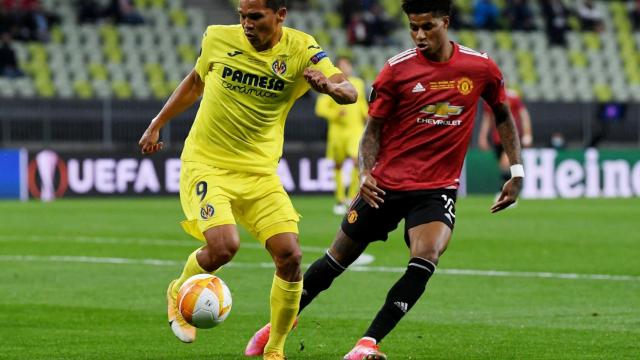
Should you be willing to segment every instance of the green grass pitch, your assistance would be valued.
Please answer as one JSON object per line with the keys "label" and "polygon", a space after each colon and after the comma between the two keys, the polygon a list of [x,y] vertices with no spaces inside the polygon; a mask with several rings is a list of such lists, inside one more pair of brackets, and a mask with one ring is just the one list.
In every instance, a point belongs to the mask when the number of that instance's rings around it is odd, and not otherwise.
{"label": "green grass pitch", "polygon": [[[492,216],[489,212],[491,198],[473,197],[458,199],[456,228],[452,241],[422,299],[380,346],[392,359],[640,359],[640,199],[618,200],[585,200],[521,201],[518,207]],[[243,359],[244,346],[254,331],[268,321],[268,298],[273,269],[262,265],[272,260],[259,244],[242,231],[241,249],[232,264],[219,273],[232,290],[234,303],[230,317],[220,327],[200,331],[195,343],[186,345],[174,338],[167,324],[164,294],[169,281],[180,273],[184,259],[200,243],[184,234],[178,224],[182,216],[178,198],[151,199],[106,199],[61,200],[50,203],[0,201],[0,359]],[[385,243],[374,243],[367,251],[375,260],[343,275],[302,314],[299,326],[289,337],[286,348],[289,359],[341,359],[367,328],[409,258],[399,230]],[[330,243],[341,219],[331,214],[332,200],[328,197],[296,197],[293,201],[303,217],[300,226],[305,265],[315,260]]]}

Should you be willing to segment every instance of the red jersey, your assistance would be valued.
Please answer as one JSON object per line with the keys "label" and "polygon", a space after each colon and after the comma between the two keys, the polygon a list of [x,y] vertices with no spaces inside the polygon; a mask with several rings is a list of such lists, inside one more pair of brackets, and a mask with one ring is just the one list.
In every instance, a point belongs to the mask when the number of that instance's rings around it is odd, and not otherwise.
{"label": "red jersey", "polygon": [[493,106],[505,101],[504,81],[497,65],[485,55],[452,42],[453,54],[447,62],[434,62],[429,60],[416,48],[405,51],[389,59],[373,84],[369,116],[385,119],[381,134],[380,149],[372,173],[381,188],[392,190],[422,190],[458,187],[460,174],[471,137],[480,97]]}
{"label": "red jersey", "polygon": [[[519,134],[522,136],[522,120],[521,111],[525,108],[524,104],[518,95],[516,91],[510,90],[506,90],[506,100],[514,119]],[[501,144],[501,140],[494,121],[492,124],[491,139],[494,144]],[[483,109],[484,111],[489,113],[489,114],[493,115],[492,109],[484,102]]]}

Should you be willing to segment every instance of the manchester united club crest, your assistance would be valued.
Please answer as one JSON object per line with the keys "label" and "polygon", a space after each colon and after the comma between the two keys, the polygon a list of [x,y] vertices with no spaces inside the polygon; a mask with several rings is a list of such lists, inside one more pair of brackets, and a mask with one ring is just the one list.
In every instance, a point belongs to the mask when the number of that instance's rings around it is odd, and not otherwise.
{"label": "manchester united club crest", "polygon": [[283,75],[287,70],[287,66],[286,62],[282,59],[278,59],[273,62],[272,67],[273,72],[278,75]]}
{"label": "manchester united club crest", "polygon": [[465,96],[471,93],[473,89],[474,85],[472,80],[466,77],[463,77],[457,81],[457,88],[460,93]]}
{"label": "manchester united club crest", "polygon": [[356,222],[358,218],[358,214],[356,210],[351,210],[348,214],[347,219],[348,223],[352,224]]}

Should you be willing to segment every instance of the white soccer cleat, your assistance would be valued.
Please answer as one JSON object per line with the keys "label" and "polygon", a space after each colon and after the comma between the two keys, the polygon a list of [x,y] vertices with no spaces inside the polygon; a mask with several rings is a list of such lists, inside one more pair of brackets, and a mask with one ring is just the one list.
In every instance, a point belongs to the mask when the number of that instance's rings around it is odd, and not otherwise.
{"label": "white soccer cleat", "polygon": [[168,314],[168,321],[174,335],[181,341],[186,343],[190,343],[194,341],[196,337],[196,329],[193,325],[188,324],[179,311],[176,300],[172,295],[172,289],[176,279],[169,284],[167,292]]}

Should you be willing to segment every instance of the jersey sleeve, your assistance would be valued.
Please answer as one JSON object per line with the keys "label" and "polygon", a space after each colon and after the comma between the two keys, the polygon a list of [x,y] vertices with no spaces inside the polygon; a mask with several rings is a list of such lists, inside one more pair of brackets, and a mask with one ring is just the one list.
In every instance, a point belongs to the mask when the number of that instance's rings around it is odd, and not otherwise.
{"label": "jersey sleeve", "polygon": [[489,78],[485,87],[482,93],[482,97],[486,102],[489,107],[493,108],[502,103],[506,102],[506,94],[504,86],[504,81],[503,76],[500,70],[493,60],[488,59],[488,64]]}
{"label": "jersey sleeve", "polygon": [[211,51],[213,50],[211,45],[212,41],[213,26],[209,26],[203,35],[200,53],[195,66],[195,70],[200,77],[203,82],[205,77],[209,71],[209,64],[208,60],[210,57]]}
{"label": "jersey sleeve", "polygon": [[341,72],[331,61],[326,52],[320,47],[312,36],[308,36],[304,45],[305,47],[304,58],[306,62],[306,67],[310,67],[321,72],[324,76],[328,78]]}
{"label": "jersey sleeve", "polygon": [[395,109],[396,105],[396,101],[395,94],[396,96],[395,86],[393,82],[393,75],[391,67],[387,62],[382,70],[381,70],[373,84],[369,99],[369,115],[372,117],[384,119],[388,118]]}

